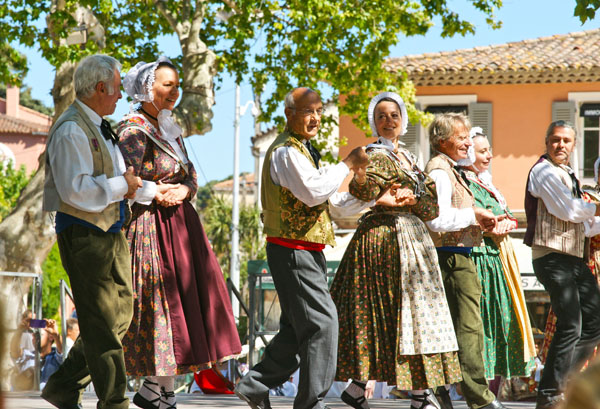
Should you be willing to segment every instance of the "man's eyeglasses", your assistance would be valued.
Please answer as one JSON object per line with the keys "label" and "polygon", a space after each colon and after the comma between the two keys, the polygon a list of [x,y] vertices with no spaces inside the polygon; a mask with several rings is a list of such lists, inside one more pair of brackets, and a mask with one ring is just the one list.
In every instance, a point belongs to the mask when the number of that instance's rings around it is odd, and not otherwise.
{"label": "man's eyeglasses", "polygon": [[[309,116],[321,117],[323,113],[323,109],[321,108],[320,108],[316,110],[306,109],[299,110],[302,116],[308,117]],[[295,111],[299,111],[297,109],[293,108],[291,108]]]}

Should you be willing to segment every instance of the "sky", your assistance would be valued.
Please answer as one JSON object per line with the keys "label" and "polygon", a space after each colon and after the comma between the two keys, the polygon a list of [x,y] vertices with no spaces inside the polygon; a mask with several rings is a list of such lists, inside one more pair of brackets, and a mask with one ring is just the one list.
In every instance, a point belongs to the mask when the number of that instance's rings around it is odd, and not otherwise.
{"label": "sky", "polygon": [[[463,37],[441,38],[441,28],[439,22],[424,36],[402,37],[397,46],[392,49],[390,57],[452,50],[499,44],[597,28],[600,26],[600,18],[582,25],[578,18],[572,17],[576,0],[504,0],[502,8],[496,12],[497,17],[503,22],[502,29],[493,30],[487,26],[483,15],[475,11],[470,2],[463,0],[449,0],[450,7],[462,17],[476,25],[476,34]],[[197,135],[186,138],[186,145],[191,159],[198,172],[198,182],[200,186],[212,180],[222,180],[233,174],[234,105],[235,85],[232,78],[225,75],[220,84],[220,89],[216,89],[216,103],[213,108],[212,132],[202,135]],[[32,87],[32,95],[49,106],[53,105],[50,93],[54,72],[53,67],[41,57],[36,49],[20,48],[28,57],[29,71],[24,81],[25,85]],[[254,172],[254,159],[251,153],[251,138],[254,132],[253,119],[250,108],[240,120],[240,172]],[[173,36],[161,38],[158,48],[168,56],[174,57],[174,50],[182,52],[177,39]],[[129,111],[129,107],[124,96],[112,117],[116,122]],[[241,106],[253,99],[251,87],[246,83],[241,83]]]}

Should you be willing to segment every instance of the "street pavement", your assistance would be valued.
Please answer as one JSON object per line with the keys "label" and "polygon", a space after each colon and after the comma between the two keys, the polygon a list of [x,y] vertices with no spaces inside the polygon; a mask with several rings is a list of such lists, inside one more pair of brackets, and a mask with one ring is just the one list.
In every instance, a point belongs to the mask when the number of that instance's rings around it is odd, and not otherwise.
{"label": "street pavement", "polygon": [[[210,395],[188,394],[177,394],[177,409],[217,408],[248,408],[248,406],[233,395]],[[5,409],[54,409],[51,405],[39,397],[39,392],[17,393],[9,393],[4,394],[5,400]],[[370,407],[376,409],[392,408],[397,409],[408,409],[410,406],[410,400],[373,399],[369,401]],[[293,405],[293,398],[277,397],[270,397],[273,409],[292,409]],[[97,400],[93,392],[84,392],[83,409],[95,409]],[[509,409],[529,409],[535,407],[535,402],[502,402]],[[332,409],[349,409],[340,399],[326,399],[327,405]],[[466,409],[467,407],[463,401],[454,401],[454,409]],[[139,409],[132,403],[130,409]],[[134,393],[128,393],[131,400]]]}

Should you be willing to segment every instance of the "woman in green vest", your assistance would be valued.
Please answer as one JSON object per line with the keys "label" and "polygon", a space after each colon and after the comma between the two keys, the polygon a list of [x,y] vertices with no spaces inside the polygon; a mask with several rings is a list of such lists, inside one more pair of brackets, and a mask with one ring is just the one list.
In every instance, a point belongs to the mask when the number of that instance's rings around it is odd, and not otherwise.
{"label": "woman in green vest", "polygon": [[368,112],[370,124],[377,141],[366,148],[370,161],[365,175],[355,175],[349,186],[350,193],[361,200],[370,201],[379,197],[387,189],[400,184],[396,196],[401,207],[375,206],[360,219],[358,227],[344,255],[331,287],[331,294],[338,310],[340,332],[339,336],[337,381],[354,380],[342,394],[342,400],[354,408],[369,408],[365,395],[365,385],[368,380],[386,382],[402,390],[412,390],[412,409],[434,409],[430,389],[458,382],[462,379],[457,354],[458,347],[441,277],[436,251],[424,222],[438,216],[437,197],[434,182],[417,167],[415,156],[402,147],[400,137],[406,133],[408,120],[404,101],[396,93],[384,92],[371,100]]}
{"label": "woman in green vest", "polygon": [[469,153],[469,158],[458,163],[466,168],[466,175],[470,183],[469,188],[473,193],[476,206],[490,210],[496,215],[506,214],[507,218],[499,222],[498,226],[494,232],[484,236],[484,246],[474,247],[471,257],[476,266],[482,288],[480,303],[482,319],[484,327],[484,361],[486,378],[491,379],[498,375],[508,378],[515,376],[529,376],[536,353],[528,314],[521,285],[521,279],[512,244],[508,233],[517,226],[516,220],[508,208],[504,197],[492,183],[489,167],[493,156],[489,142],[480,128],[475,127],[471,129],[473,145]]}

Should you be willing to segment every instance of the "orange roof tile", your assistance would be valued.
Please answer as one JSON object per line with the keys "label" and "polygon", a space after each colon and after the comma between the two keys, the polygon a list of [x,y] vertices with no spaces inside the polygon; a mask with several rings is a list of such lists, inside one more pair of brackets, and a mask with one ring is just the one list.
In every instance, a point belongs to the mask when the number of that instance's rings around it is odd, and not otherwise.
{"label": "orange roof tile", "polygon": [[600,81],[600,29],[590,30],[496,45],[457,50],[450,52],[429,53],[388,59],[384,64],[390,71],[404,70],[409,74],[409,78],[418,86],[437,85],[509,84],[528,83],[581,82]]}
{"label": "orange roof tile", "polygon": [[50,127],[49,125],[42,125],[31,122],[8,116],[4,114],[0,114],[0,134],[26,134],[41,133],[48,134]]}

